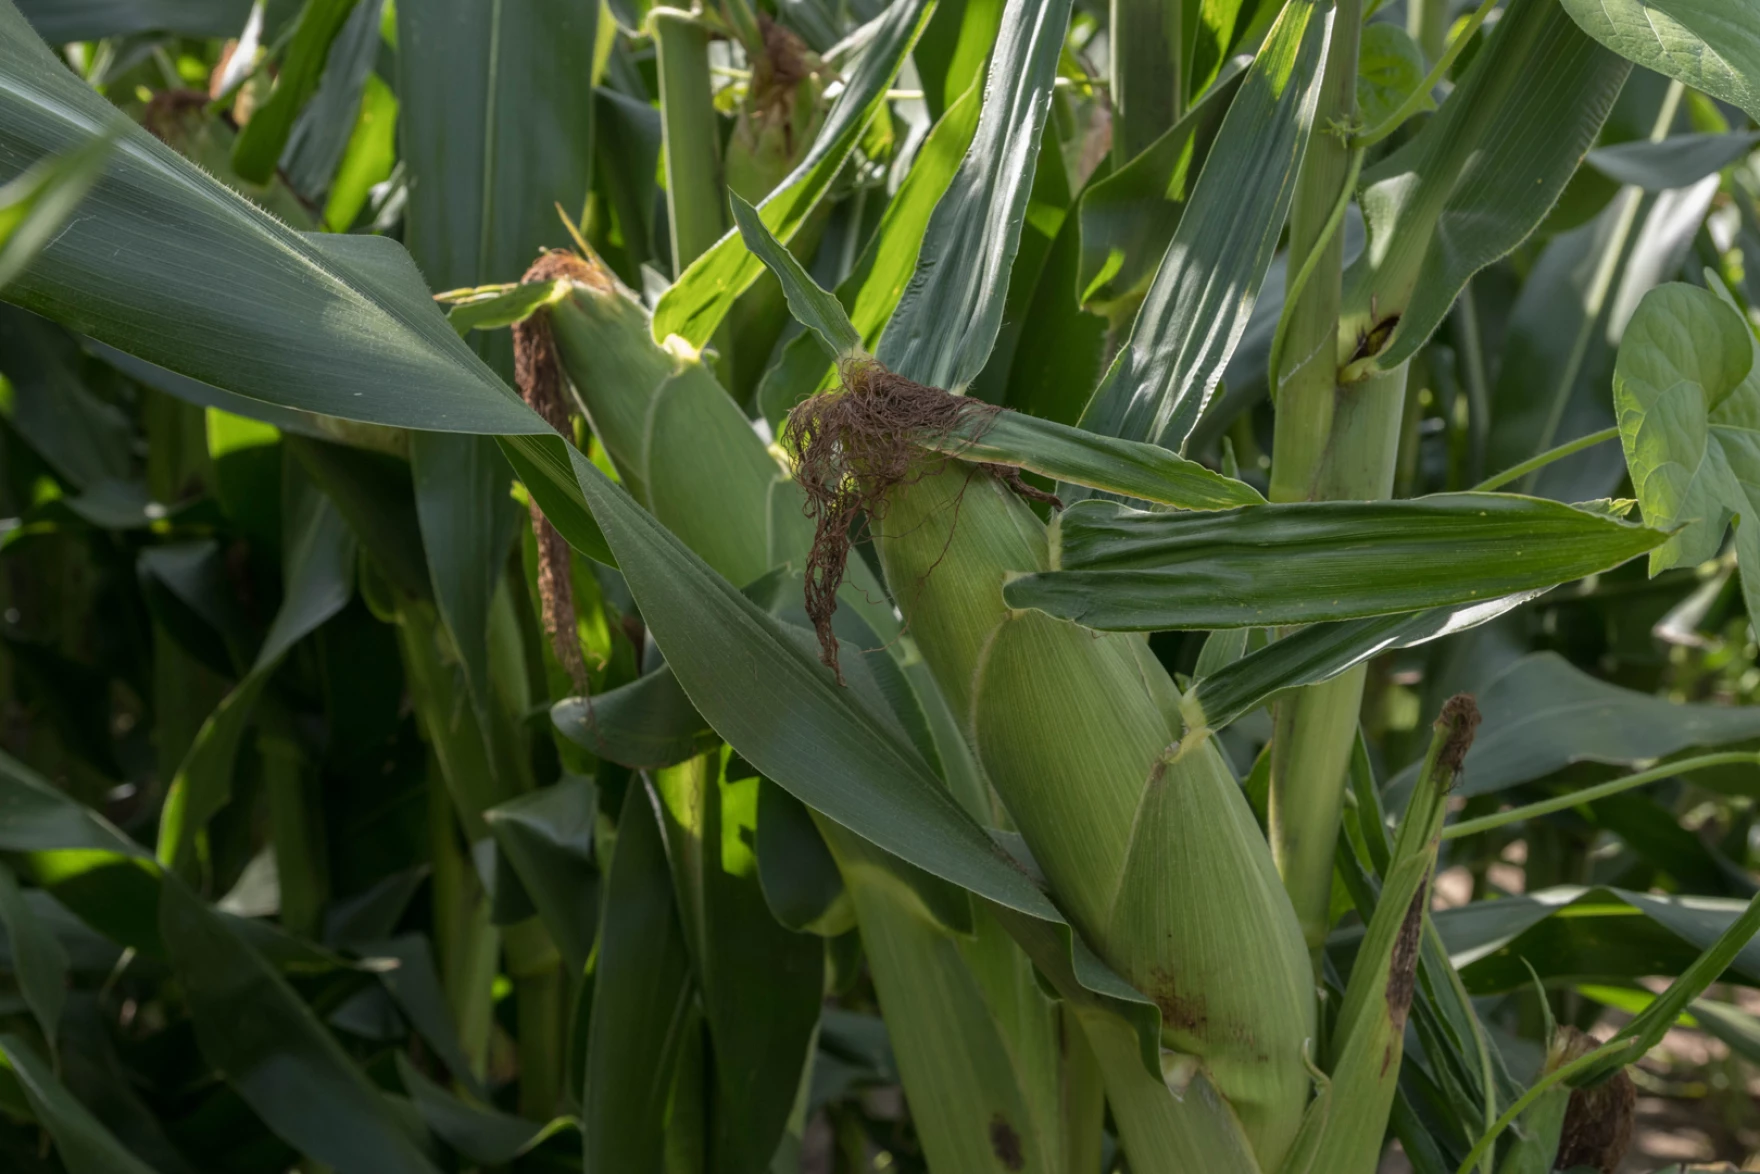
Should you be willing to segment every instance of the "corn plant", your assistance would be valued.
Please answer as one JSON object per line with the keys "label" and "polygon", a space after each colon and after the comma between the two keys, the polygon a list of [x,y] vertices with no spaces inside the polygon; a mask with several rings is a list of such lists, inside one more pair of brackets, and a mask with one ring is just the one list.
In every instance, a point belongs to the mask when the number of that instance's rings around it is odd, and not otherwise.
{"label": "corn plant", "polygon": [[1753,801],[1760,738],[1755,433],[1760,371],[1760,13],[1710,0],[1116,0],[1103,10],[1065,0],[717,1],[682,10],[630,0],[215,0],[183,5],[0,1],[0,374],[5,395],[0,795],[0,1153],[19,1171],[586,1170],[593,1174],[783,1174],[907,1169],[949,1174],[1371,1174],[1394,1141],[1421,1174],[1616,1168],[1632,1141],[1635,1065],[1685,1016],[1753,1061],[1757,1026],[1716,984],[1760,985]]}

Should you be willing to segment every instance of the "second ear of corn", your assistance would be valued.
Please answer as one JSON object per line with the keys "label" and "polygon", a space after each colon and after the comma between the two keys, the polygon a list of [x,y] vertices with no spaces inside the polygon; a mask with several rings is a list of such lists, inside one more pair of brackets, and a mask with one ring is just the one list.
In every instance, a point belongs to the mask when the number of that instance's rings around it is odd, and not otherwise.
{"label": "second ear of corn", "polygon": [[1263,1169],[1276,1169],[1296,1135],[1312,1084],[1303,1052],[1317,1034],[1310,962],[1296,919],[1243,793],[1210,738],[1181,748],[1171,679],[1136,636],[1103,634],[1004,604],[1001,587],[1010,576],[1048,568],[1046,528],[1006,487],[974,466],[945,460],[895,491],[879,523],[879,547],[888,582],[916,640],[999,795],[1043,870],[1061,907],[1106,961],[1162,1008],[1164,1048],[1196,1057],[1235,1111]]}

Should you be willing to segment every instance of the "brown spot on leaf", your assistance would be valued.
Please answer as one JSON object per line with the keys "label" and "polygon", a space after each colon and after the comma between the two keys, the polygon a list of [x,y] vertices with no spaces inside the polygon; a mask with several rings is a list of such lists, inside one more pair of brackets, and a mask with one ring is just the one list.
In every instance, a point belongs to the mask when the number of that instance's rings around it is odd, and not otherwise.
{"label": "brown spot on leaf", "polygon": [[1428,889],[1428,884],[1421,884],[1410,902],[1393,946],[1386,995],[1390,1020],[1396,1034],[1403,1031],[1413,999],[1422,932],[1424,899]]}
{"label": "brown spot on leaf", "polygon": [[1186,1033],[1197,1034],[1202,1032],[1208,1024],[1207,1002],[1200,996],[1188,996],[1179,990],[1174,975],[1163,967],[1157,966],[1151,970],[1147,993],[1161,1010],[1165,1025]]}
{"label": "brown spot on leaf", "polygon": [[992,1117],[989,1127],[989,1137],[993,1153],[1006,1169],[1013,1171],[1022,1170],[1026,1164],[1020,1136],[1000,1112]]}

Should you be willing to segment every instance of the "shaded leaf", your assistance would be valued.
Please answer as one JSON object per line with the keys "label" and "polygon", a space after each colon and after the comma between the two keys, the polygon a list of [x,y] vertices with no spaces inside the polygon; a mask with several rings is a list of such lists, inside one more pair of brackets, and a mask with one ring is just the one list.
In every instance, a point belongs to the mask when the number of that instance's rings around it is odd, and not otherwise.
{"label": "shaded leaf", "polygon": [[133,1155],[57,1080],[51,1068],[40,1059],[23,1040],[11,1034],[0,1036],[0,1052],[23,1088],[35,1116],[54,1139],[59,1154],[70,1174],[154,1174],[152,1169]]}
{"label": "shaded leaf", "polygon": [[1736,105],[1760,122],[1760,19],[1751,8],[1709,0],[1563,0],[1561,5],[1588,34],[1627,59]]}

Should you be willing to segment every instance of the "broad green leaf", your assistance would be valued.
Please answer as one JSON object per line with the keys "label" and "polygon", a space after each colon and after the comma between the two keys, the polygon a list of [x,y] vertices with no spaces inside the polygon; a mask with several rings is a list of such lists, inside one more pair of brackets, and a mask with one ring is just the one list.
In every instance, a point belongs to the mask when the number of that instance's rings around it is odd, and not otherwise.
{"label": "broad green leaf", "polygon": [[[1708,178],[1688,188],[1646,197],[1635,191],[1621,192],[1593,222],[1556,236],[1541,251],[1512,307],[1492,397],[1486,457],[1487,469],[1509,468],[1569,440],[1608,428],[1616,422],[1614,404],[1608,392],[1617,345],[1640,298],[1657,283],[1677,273],[1715,195],[1718,181]],[[1566,501],[1585,500],[1616,491],[1624,477],[1624,460],[1614,445],[1607,443],[1545,467],[1509,488]]]}
{"label": "broad green leaf", "polygon": [[560,1117],[543,1124],[484,1105],[467,1103],[428,1079],[400,1050],[395,1055],[399,1078],[429,1130],[471,1161],[488,1165],[504,1165],[525,1154],[551,1136],[580,1126],[574,1118]]}
{"label": "broad green leaf", "polygon": [[60,230],[103,173],[114,147],[114,136],[108,132],[72,150],[44,160],[0,186],[0,291],[12,283]]}
{"label": "broad green leaf", "polygon": [[69,1174],[156,1174],[152,1169],[127,1150],[82,1103],[59,1082],[53,1069],[34,1053],[29,1044],[13,1034],[0,1036],[0,1054],[22,1086],[35,1116],[55,1141],[56,1149]]}
{"label": "broad green leaf", "polygon": [[1550,586],[1611,568],[1655,547],[1665,535],[1600,514],[1516,495],[1456,494],[1385,503],[1295,503],[1208,514],[1146,513],[1108,502],[1078,503],[1053,522],[1051,571],[1020,576],[1004,586],[1004,597],[1013,607],[1031,607],[1102,630],[1251,627],[1348,619],[1487,601]]}
{"label": "broad green leaf", "polygon": [[[1492,792],[1550,775],[1578,761],[1629,767],[1646,765],[1692,747],[1722,745],[1760,737],[1760,709],[1681,703],[1619,687],[1586,674],[1553,652],[1524,656],[1478,694],[1484,722],[1466,761],[1458,793],[1468,796]],[[1410,779],[1409,771],[1393,780],[1396,787]]]}
{"label": "broad green leaf", "polygon": [[239,745],[257,699],[283,658],[295,644],[341,610],[352,596],[357,545],[346,523],[327,498],[310,491],[303,496],[288,532],[284,600],[251,668],[203,726],[170,784],[160,822],[159,857],[169,867],[180,870],[189,863],[198,838],[210,819],[231,801],[231,776]]}
{"label": "broad green leaf", "polygon": [[131,424],[121,412],[95,395],[86,385],[77,340],[50,323],[11,306],[0,308],[0,370],[12,389],[3,413],[14,430],[68,487],[84,489],[129,480],[133,472]]}
{"label": "broad green leaf", "polygon": [[1598,132],[1631,66],[1584,36],[1553,0],[1514,0],[1448,100],[1409,142],[1364,173],[1361,203],[1369,230],[1369,246],[1345,275],[1343,328],[1362,342],[1353,358],[1370,358],[1376,370],[1389,371],[1412,357],[1430,336],[1470,277],[1523,241],[1545,217]]}
{"label": "broad green leaf", "polygon": [[1109,437],[1005,409],[991,418],[977,417],[950,432],[923,436],[923,443],[931,449],[964,459],[1018,467],[1060,481],[1187,510],[1218,510],[1263,504],[1263,499],[1251,486],[1181,457],[1160,446]]}
{"label": "broad green leaf", "polygon": [[835,358],[841,360],[862,355],[862,339],[838,300],[816,284],[800,263],[771,233],[752,206],[735,194],[730,197],[735,222],[748,250],[779,279],[793,317],[817,335],[825,349]]}
{"label": "broad green leaf", "polygon": [[[1181,704],[1187,723],[1194,728],[1220,729],[1287,689],[1321,683],[1384,652],[1413,647],[1483,624],[1531,600],[1538,592],[1525,592],[1481,603],[1307,626],[1206,675],[1202,672]],[[1212,641],[1230,630],[1213,634]]]}
{"label": "broad green leaf", "polygon": [[306,0],[276,78],[275,87],[265,102],[255,109],[234,143],[232,162],[239,175],[248,182],[263,184],[272,176],[286,147],[298,115],[318,88],[333,43],[358,0]]}
{"label": "broad green leaf", "polygon": [[689,955],[680,925],[656,810],[645,784],[633,779],[626,793],[605,892],[605,905],[585,1061],[582,1119],[586,1174],[617,1174],[659,1170],[665,1142],[667,1103],[675,1061],[691,1016],[693,995]]}
{"label": "broad green leaf", "polygon": [[27,901],[11,868],[0,862],[0,922],[4,925],[9,943],[15,977],[28,1005],[52,1051],[56,1051],[60,1019],[66,1002],[70,960],[65,949]]}
{"label": "broad green leaf", "polygon": [[[972,140],[981,108],[981,93],[974,87],[958,98],[928,134],[911,167],[849,275],[837,285],[836,293],[870,352],[876,350],[881,333],[915,269],[925,228]],[[778,425],[790,408],[824,385],[835,375],[835,368],[814,336],[804,333],[785,345],[778,361],[764,376],[756,396],[767,420]],[[989,3],[993,0],[970,0],[974,3]]]}
{"label": "broad green leaf", "polygon": [[1136,157],[1175,124],[1189,87],[1183,71],[1189,52],[1183,43],[1187,22],[1185,5],[1157,0],[1126,0],[1111,7],[1107,32],[1110,58],[1108,74],[1113,158],[1120,163]]}
{"label": "broad green leaf", "polygon": [[1236,70],[1209,92],[1173,126],[1113,174],[1091,182],[1079,199],[1080,267],[1076,290],[1083,305],[1111,312],[1114,303],[1132,306],[1146,292],[1191,196],[1223,118],[1241,86],[1246,71]]}
{"label": "broad green leaf", "polygon": [[[1448,952],[1471,992],[1480,995],[1529,988],[1535,972],[1546,982],[1617,982],[1644,976],[1680,974],[1744,912],[1748,903],[1738,899],[1656,895],[1615,888],[1564,886],[1438,911],[1433,920]],[[1723,980],[1760,986],[1760,940],[1753,940],[1737,953]],[[1359,934],[1351,930],[1334,933],[1328,950],[1350,949]]]}
{"label": "broad green leaf", "polygon": [[[4,296],[131,354],[243,396],[326,415],[442,430],[532,434],[548,430],[472,353],[438,314],[402,248],[382,238],[302,236],[248,205],[144,131],[126,130],[85,207]],[[34,160],[84,142],[115,119],[113,108],[52,56],[9,4],[0,10],[0,151],[7,160]],[[389,389],[423,387],[419,409]]]}
{"label": "broad green leaf", "polygon": [[[161,31],[199,37],[235,36],[244,28],[252,6],[252,0],[22,0],[18,6],[44,40],[56,44]],[[285,0],[277,5],[284,15],[289,8]]]}
{"label": "broad green leaf", "polygon": [[[541,245],[569,243],[556,206],[578,220],[586,203],[593,152],[593,62],[598,8],[565,0],[486,4],[463,0],[399,0],[398,19],[399,150],[412,178],[404,239],[421,272],[435,290],[519,280]],[[505,340],[490,364],[506,377],[512,372]]]}
{"label": "broad green leaf", "polygon": [[[1007,5],[991,59],[978,126],[960,166],[925,227],[917,265],[886,326],[876,353],[887,368],[926,385],[962,392],[983,368],[1000,330],[1008,275],[1015,257],[1070,10],[1069,0],[1013,0]],[[963,323],[962,330],[947,330],[947,322]]]}
{"label": "broad green leaf", "polygon": [[720,740],[693,707],[669,668],[663,665],[632,682],[590,698],[566,698],[553,705],[550,718],[560,732],[598,757],[638,770],[674,765],[709,750]]}
{"label": "broad green leaf", "polygon": [[[1215,509],[1262,503],[1262,497],[1250,487],[1155,446],[1110,438],[1010,411],[979,417],[948,431],[924,434],[927,447],[965,459],[1021,467],[1049,477],[1188,509]],[[825,350],[840,361],[862,357],[861,340],[836,299],[819,287],[789,254],[775,243],[736,196],[735,212],[757,251],[780,278],[795,316],[818,336]]]}
{"label": "broad green leaf", "polygon": [[854,927],[853,912],[839,868],[807,808],[789,793],[767,779],[760,782],[754,850],[760,883],[770,910],[781,924],[798,932],[814,932],[831,937]]}
{"label": "broad green leaf", "polygon": [[650,773],[686,940],[713,1049],[710,1142],[714,1168],[724,1174],[754,1174],[768,1166],[786,1127],[818,1018],[823,986],[823,946],[817,937],[795,933],[776,922],[762,893],[754,848],[760,778],[723,747],[688,761]]}
{"label": "broad green leaf", "polygon": [[[1427,68],[1423,52],[1404,28],[1392,22],[1380,21],[1368,25],[1361,33],[1356,90],[1356,117],[1364,127],[1376,128],[1398,111],[1424,80]],[[1434,109],[1434,101],[1429,101],[1420,109]]]}
{"label": "broad green leaf", "polygon": [[1592,149],[1587,156],[1587,163],[1613,181],[1655,191],[1689,186],[1748,155],[1760,141],[1760,130],[1719,134],[1700,133],[1675,136],[1656,141],[1640,140]]}
{"label": "broad green leaf", "polygon": [[1760,15],[1741,3],[1727,4],[1719,0],[1562,0],[1561,5],[1586,33],[1620,56],[1733,104],[1760,122]]}
{"label": "broad green leaf", "polygon": [[924,87],[924,99],[931,118],[939,122],[961,97],[974,89],[974,83],[980,83],[1005,10],[1004,0],[949,0],[938,5],[912,55]]}
{"label": "broad green leaf", "polygon": [[1285,6],[1240,86],[1152,282],[1126,348],[1120,351],[1081,417],[1084,430],[1181,449],[1219,383],[1228,360],[1242,336],[1283,227],[1314,118],[1332,26],[1332,12],[1308,0],[1297,0]]}
{"label": "broad green leaf", "polygon": [[573,974],[583,973],[593,946],[598,919],[598,870],[592,865],[594,824],[598,809],[598,792],[591,779],[567,776],[558,782],[485,811],[485,819],[500,851],[506,855]]}
{"label": "broad green leaf", "polygon": [[432,949],[424,936],[412,933],[386,940],[359,943],[356,948],[365,956],[393,963],[378,974],[381,982],[409,1023],[442,1062],[454,1081],[478,1097],[486,1096],[465,1055],[437,969]]}
{"label": "broad green leaf", "polygon": [[354,225],[376,186],[392,177],[396,161],[395,141],[399,110],[397,97],[389,85],[376,74],[369,74],[364,80],[358,112],[323,209],[323,226],[333,232],[344,232]]}
{"label": "broad green leaf", "polygon": [[274,1131],[298,1150],[347,1174],[407,1171],[432,1174],[434,1170],[391,1107],[287,983],[232,927],[172,876],[161,887],[161,930],[174,968],[183,985],[202,1053]]}
{"label": "broad green leaf", "polygon": [[[928,0],[900,0],[876,18],[873,36],[811,149],[791,175],[757,206],[765,225],[784,244],[790,242],[825,195],[875,111],[884,104],[887,90],[934,8]],[[704,347],[737,298],[763,273],[762,263],[752,254],[738,231],[729,231],[711,248],[695,259],[656,305],[651,327],[656,342],[676,333],[698,348]]]}
{"label": "broad green leaf", "polygon": [[291,187],[315,202],[328,192],[349,147],[360,114],[365,90],[382,45],[383,0],[358,0],[331,45],[318,89],[291,129],[279,166]]}
{"label": "broad green leaf", "polygon": [[1614,400],[1628,468],[1648,524],[1677,531],[1650,556],[1650,572],[1699,562],[1716,555],[1730,521],[1739,518],[1734,541],[1747,605],[1760,615],[1760,519],[1754,518],[1760,496],[1760,370],[1756,369],[1760,342],[1728,297],[1680,283],[1653,289],[1639,305],[1622,340],[1614,372]]}

